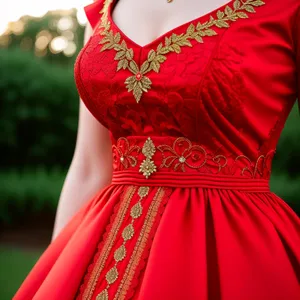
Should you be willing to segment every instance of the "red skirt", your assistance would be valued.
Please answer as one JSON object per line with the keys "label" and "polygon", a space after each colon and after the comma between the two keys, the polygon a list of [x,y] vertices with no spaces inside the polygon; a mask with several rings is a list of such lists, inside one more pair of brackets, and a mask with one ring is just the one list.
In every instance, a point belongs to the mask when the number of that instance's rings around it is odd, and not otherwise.
{"label": "red skirt", "polygon": [[[185,140],[178,141],[187,146],[189,151],[179,151],[175,143],[161,146],[162,153],[168,151],[171,155],[157,156],[151,149],[152,140],[142,149],[142,140],[135,140],[136,147],[130,145],[128,139],[121,139],[114,147],[114,171],[112,183],[98,192],[72,219],[61,233],[49,246],[26,279],[13,299],[18,300],[44,300],[93,299],[100,300],[117,299],[160,300],[300,300],[300,219],[284,201],[269,190],[269,179],[246,175],[245,169],[233,165],[237,160],[227,161],[228,170],[223,172],[212,172],[212,164],[207,160],[201,163],[201,170],[206,167],[207,172],[200,172],[199,155],[201,149]],[[156,146],[162,140],[155,140]]]}

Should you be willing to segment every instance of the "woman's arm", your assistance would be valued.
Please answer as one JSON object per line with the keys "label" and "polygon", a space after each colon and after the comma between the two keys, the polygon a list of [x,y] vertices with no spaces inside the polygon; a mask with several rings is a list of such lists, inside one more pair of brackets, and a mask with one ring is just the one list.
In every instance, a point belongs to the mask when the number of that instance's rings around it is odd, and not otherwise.
{"label": "woman's arm", "polygon": [[[56,237],[70,219],[83,205],[87,201],[100,189],[111,182],[112,170],[112,160],[111,143],[108,130],[95,119],[88,110],[82,101],[80,101],[78,129],[76,145],[72,161],[65,180],[60,197],[56,216],[52,240]],[[87,25],[85,33],[85,43],[88,40],[92,32],[91,26]]]}

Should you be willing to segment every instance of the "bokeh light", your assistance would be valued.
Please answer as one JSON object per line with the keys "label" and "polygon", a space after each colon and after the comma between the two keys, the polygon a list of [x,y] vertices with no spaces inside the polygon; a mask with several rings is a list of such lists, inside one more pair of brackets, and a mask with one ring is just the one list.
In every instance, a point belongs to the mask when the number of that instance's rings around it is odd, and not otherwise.
{"label": "bokeh light", "polygon": [[61,31],[64,31],[72,29],[74,27],[74,23],[71,17],[69,16],[64,17],[60,18],[57,24],[57,28]]}
{"label": "bokeh light", "polygon": [[69,41],[67,46],[63,51],[63,53],[67,56],[73,56],[76,52],[77,48],[76,44],[72,41]]}
{"label": "bokeh light", "polygon": [[52,40],[50,45],[50,49],[52,53],[59,53],[66,49],[68,45],[68,41],[65,37],[61,36],[57,36],[59,37],[56,37]]}
{"label": "bokeh light", "polygon": [[[60,54],[61,53],[67,57],[71,57],[76,54],[81,40],[83,40],[81,33],[78,36],[78,27],[82,27],[86,24],[87,20],[83,7],[93,2],[90,0],[71,0],[60,1],[54,0],[48,3],[37,1],[31,1],[30,6],[19,0],[13,3],[18,8],[14,9],[12,5],[8,3],[11,8],[6,7],[5,12],[9,11],[6,15],[0,9],[0,47],[6,47],[19,45],[22,50],[32,50],[37,57]],[[41,31],[32,35],[34,28],[31,24],[38,22],[44,24],[45,20],[49,20],[47,26],[41,25]]]}
{"label": "bokeh light", "polygon": [[[93,0],[54,0],[48,1],[34,0],[30,0],[30,2],[22,0],[16,0],[12,1],[6,1],[0,4],[0,35],[4,34],[7,30],[9,24],[14,22],[18,22],[21,17],[26,15],[34,17],[43,17],[48,11],[65,10],[69,10],[73,8],[77,8],[77,18],[80,25],[86,24],[86,17],[84,12],[83,7],[93,2]],[[22,28],[22,24],[18,23],[15,28],[16,32],[21,32]]]}

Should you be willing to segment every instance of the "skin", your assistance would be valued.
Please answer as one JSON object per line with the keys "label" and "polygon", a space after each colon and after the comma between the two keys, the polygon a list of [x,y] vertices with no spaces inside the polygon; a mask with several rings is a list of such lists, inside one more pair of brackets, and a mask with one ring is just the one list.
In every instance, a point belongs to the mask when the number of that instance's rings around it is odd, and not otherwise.
{"label": "skin", "polygon": [[[52,238],[53,240],[76,212],[100,189],[107,185],[111,182],[112,172],[112,162],[111,143],[108,130],[97,121],[88,110],[82,101],[80,101],[78,128],[75,151],[63,186],[59,201]],[[91,28],[88,24],[85,34],[85,43],[93,32]]]}
{"label": "skin", "polygon": [[[52,240],[54,240],[75,213],[101,189],[111,182],[112,174],[112,162],[111,143],[108,130],[97,121],[88,110],[82,101],[80,101],[78,128],[75,151],[61,192],[53,231]],[[171,3],[167,3],[167,0],[122,0],[117,3],[113,11],[112,16],[115,23],[130,39],[141,46],[148,44],[157,38],[180,25],[206,14],[223,5],[229,2],[229,0],[215,0],[205,1],[193,0],[189,0],[188,6],[186,1],[179,0],[175,0]],[[87,25],[85,33],[85,44],[93,33],[91,26]]]}
{"label": "skin", "polygon": [[143,47],[157,38],[182,24],[193,20],[209,13],[225,4],[230,2],[230,0],[207,0],[203,1],[195,0],[173,0],[173,2],[169,3],[165,0],[119,0],[114,7],[112,15],[114,22],[123,32],[128,37],[139,45]]}

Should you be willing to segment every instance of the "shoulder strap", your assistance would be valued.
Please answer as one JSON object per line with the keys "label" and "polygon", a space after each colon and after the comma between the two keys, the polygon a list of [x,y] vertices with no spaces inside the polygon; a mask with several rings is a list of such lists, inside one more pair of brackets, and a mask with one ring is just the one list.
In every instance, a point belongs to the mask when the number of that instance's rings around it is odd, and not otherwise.
{"label": "shoulder strap", "polygon": [[112,0],[96,0],[96,1],[84,7],[85,12],[88,20],[92,28],[94,29],[99,22],[101,18],[101,14],[102,14],[104,9],[107,4],[106,2],[110,2]]}

